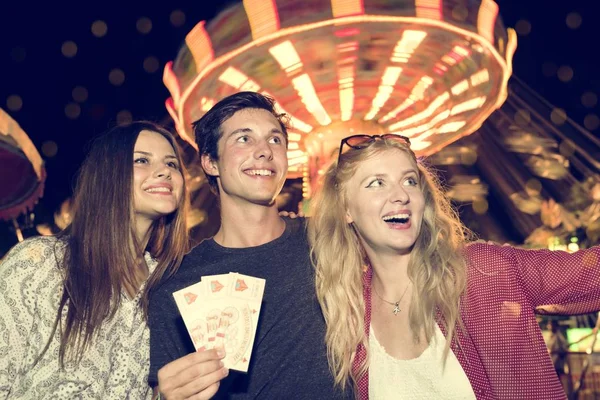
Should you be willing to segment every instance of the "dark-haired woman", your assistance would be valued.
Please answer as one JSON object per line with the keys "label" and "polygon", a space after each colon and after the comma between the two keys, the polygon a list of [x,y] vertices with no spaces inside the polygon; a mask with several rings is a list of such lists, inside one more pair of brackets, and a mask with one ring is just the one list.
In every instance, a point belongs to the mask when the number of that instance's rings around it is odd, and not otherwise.
{"label": "dark-haired woman", "polygon": [[169,132],[151,122],[135,122],[113,128],[93,142],[91,149],[80,170],[74,194],[74,208],[71,225],[57,236],[32,238],[15,246],[0,264],[0,398],[23,399],[126,399],[151,398],[152,392],[147,383],[149,363],[149,333],[146,323],[147,289],[165,274],[171,274],[179,264],[189,245],[185,221],[186,193],[180,154],[173,138]]}

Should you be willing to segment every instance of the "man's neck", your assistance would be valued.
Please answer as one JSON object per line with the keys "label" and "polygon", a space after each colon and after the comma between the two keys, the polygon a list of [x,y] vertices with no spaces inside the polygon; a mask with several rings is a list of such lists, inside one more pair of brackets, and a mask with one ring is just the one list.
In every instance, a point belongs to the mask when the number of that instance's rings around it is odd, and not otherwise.
{"label": "man's neck", "polygon": [[221,227],[213,239],[221,246],[233,248],[242,248],[258,246],[269,242],[276,239],[282,235],[285,229],[286,224],[280,216],[277,208],[275,204],[268,206],[254,204],[246,202],[242,204],[229,204],[229,202],[221,202]]}

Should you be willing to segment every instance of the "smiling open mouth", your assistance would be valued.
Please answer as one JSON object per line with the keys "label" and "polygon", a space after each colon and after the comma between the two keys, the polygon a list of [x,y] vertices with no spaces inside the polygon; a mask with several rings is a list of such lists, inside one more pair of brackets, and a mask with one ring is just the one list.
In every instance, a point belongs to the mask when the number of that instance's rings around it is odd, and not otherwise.
{"label": "smiling open mouth", "polygon": [[397,214],[384,216],[383,219],[386,223],[394,225],[405,225],[409,223],[410,221],[410,215],[407,213],[399,213]]}
{"label": "smiling open mouth", "polygon": [[146,192],[153,193],[171,193],[172,191],[172,189],[165,187],[157,187],[155,188],[150,188],[145,190]]}
{"label": "smiling open mouth", "polygon": [[259,169],[255,170],[245,170],[244,172],[249,175],[256,176],[270,176],[274,175],[274,172],[270,170],[264,169]]}

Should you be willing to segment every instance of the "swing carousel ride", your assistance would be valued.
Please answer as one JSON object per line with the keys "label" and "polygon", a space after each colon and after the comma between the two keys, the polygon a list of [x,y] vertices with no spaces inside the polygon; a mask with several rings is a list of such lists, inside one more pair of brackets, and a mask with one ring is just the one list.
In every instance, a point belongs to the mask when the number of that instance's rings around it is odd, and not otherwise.
{"label": "swing carousel ride", "polygon": [[[554,109],[517,79],[511,79],[513,55],[516,49],[516,33],[504,27],[495,1],[427,0],[244,0],[228,7],[209,22],[199,22],[188,34],[174,61],[167,63],[162,80],[172,96],[165,102],[181,140],[189,144],[187,153],[194,208],[192,219],[197,239],[213,233],[218,222],[215,198],[210,194],[197,160],[191,124],[222,98],[244,89],[273,96],[280,111],[290,115],[288,184],[278,200],[285,209],[308,203],[324,169],[343,137],[355,134],[395,133],[410,137],[413,150],[440,170],[453,201],[471,205],[461,209],[461,215],[487,238],[495,240],[531,241],[536,246],[558,236],[572,238],[577,230],[588,228],[580,215],[587,211],[585,219],[598,220],[600,195],[593,196],[599,189],[598,141]],[[570,199],[569,192],[586,193],[575,206]]]}

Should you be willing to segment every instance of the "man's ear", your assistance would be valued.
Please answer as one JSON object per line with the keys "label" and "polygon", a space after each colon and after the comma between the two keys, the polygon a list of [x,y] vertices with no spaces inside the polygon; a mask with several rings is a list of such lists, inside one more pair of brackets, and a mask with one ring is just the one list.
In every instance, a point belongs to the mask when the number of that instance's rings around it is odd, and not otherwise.
{"label": "man's ear", "polygon": [[203,169],[207,175],[217,177],[219,176],[219,172],[217,163],[213,160],[212,159],[209,154],[204,154],[200,155],[201,165]]}

